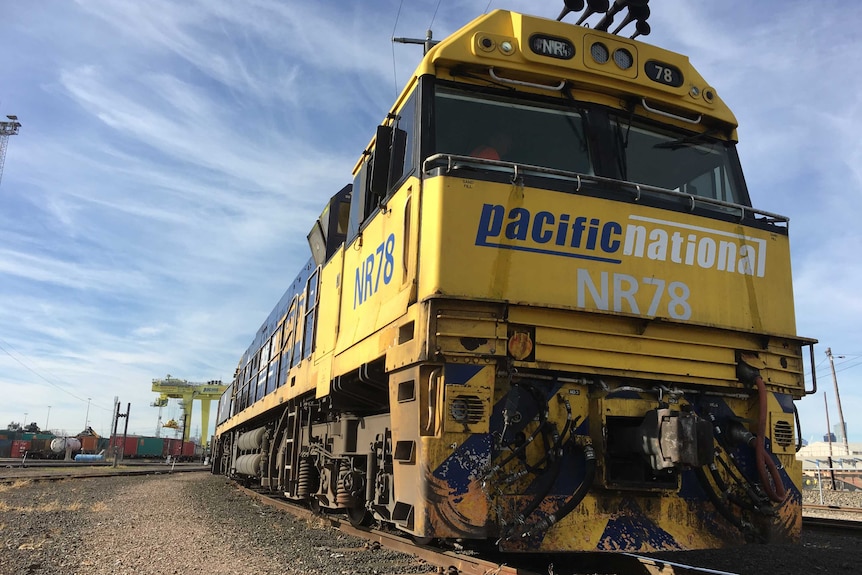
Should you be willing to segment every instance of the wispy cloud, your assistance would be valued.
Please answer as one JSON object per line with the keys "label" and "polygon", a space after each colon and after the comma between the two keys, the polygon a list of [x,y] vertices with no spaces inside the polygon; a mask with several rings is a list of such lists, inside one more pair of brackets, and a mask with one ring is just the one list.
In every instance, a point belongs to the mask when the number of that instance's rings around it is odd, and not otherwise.
{"label": "wispy cloud", "polygon": [[[429,25],[438,40],[487,9],[488,0],[448,0],[440,5],[434,0],[405,3],[396,27],[397,1],[303,3],[263,0],[249,2],[156,0],[145,3],[80,1],[43,8],[12,2],[4,14],[7,30],[0,42],[0,70],[9,81],[0,88],[1,113],[17,113],[25,126],[10,144],[0,195],[0,340],[0,390],[15,401],[0,405],[0,418],[42,420],[49,404],[53,423],[74,432],[84,423],[87,396],[101,424],[109,425],[112,396],[133,402],[132,430],[150,433],[155,423],[150,380],[168,374],[193,380],[230,379],[240,354],[306,257],[305,235],[328,197],[349,181],[351,167],[420,56],[420,47],[390,44],[391,35],[422,37]],[[651,42],[686,53],[740,119],[740,153],[756,205],[790,216],[800,334],[821,338],[836,353],[859,352],[858,254],[862,245],[855,218],[862,207],[861,89],[846,60],[862,48],[854,27],[862,18],[862,8],[846,3],[665,1],[653,7]],[[490,4],[555,17],[561,5],[513,0]],[[821,430],[822,400],[802,402],[803,424]],[[862,401],[851,388],[859,379],[851,364],[839,377],[848,381],[847,404]]]}

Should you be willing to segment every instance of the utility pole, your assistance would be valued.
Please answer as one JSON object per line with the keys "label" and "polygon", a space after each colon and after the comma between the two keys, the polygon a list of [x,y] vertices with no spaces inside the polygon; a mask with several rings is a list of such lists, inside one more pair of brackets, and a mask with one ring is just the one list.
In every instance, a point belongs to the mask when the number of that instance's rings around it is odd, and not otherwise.
{"label": "utility pole", "polygon": [[[842,433],[845,456],[849,457],[850,453],[847,435],[847,431],[842,409],[838,385],[831,348],[827,348],[826,353],[829,359],[830,363],[839,416],[839,423],[841,427]],[[845,356],[836,356],[842,358]]]}
{"label": "utility pole", "polygon": [[8,137],[12,135],[18,135],[21,124],[18,120],[17,116],[13,115],[7,115],[8,121],[0,121],[0,180],[2,180],[3,169],[5,162],[6,153],[8,142]]}
{"label": "utility pole", "polygon": [[[130,403],[127,404],[127,409],[125,414],[120,413],[120,403],[117,398],[116,403],[113,430],[111,438],[111,443],[113,447],[113,467],[117,467],[119,459],[124,458],[129,419],[130,407]],[[118,423],[120,418],[125,418],[125,427],[122,442],[117,445],[118,441],[117,432]],[[120,451],[122,448],[122,455],[120,455]]]}
{"label": "utility pole", "polygon": [[828,466],[829,476],[830,474],[831,487],[834,491],[836,485],[835,480],[833,461],[833,451],[832,432],[830,422],[827,397],[824,391],[824,402],[827,427],[827,436],[829,448]]}

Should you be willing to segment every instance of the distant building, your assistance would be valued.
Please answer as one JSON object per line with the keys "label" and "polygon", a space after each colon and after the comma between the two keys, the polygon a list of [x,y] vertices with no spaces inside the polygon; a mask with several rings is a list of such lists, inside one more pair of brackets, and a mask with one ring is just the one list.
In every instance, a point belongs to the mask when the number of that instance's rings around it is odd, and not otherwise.
{"label": "distant building", "polygon": [[846,421],[842,429],[842,424],[838,423],[833,425],[833,434],[832,432],[833,441],[839,441],[843,442],[846,435]]}
{"label": "distant building", "polygon": [[[803,470],[809,470],[829,468],[830,446],[827,435],[824,442],[813,442],[801,448],[796,455],[796,459],[802,461]],[[849,453],[845,450],[843,440],[836,442],[834,438],[831,448],[832,468],[842,469],[862,469],[862,443],[848,443]]]}

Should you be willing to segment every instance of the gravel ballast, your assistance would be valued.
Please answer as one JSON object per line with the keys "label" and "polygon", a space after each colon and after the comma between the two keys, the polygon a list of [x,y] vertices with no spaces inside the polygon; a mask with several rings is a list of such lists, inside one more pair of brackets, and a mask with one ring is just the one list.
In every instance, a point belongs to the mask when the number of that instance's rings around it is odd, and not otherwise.
{"label": "gravel ballast", "polygon": [[302,520],[260,504],[233,488],[225,478],[202,472],[157,476],[81,479],[52,482],[32,482],[25,479],[11,485],[0,485],[0,532],[4,546],[0,558],[0,574],[103,575],[135,574],[140,575],[189,574],[233,575],[302,573],[326,575],[428,572],[436,569],[409,555],[365,546],[363,540],[340,534],[323,519]]}
{"label": "gravel ballast", "polygon": [[[111,575],[215,574],[219,575],[299,573],[317,575],[428,573],[436,569],[412,556],[365,545],[362,540],[339,533],[321,519],[303,520],[260,504],[234,488],[225,478],[203,472],[143,477],[98,478],[42,482],[26,480],[0,486],[0,574]],[[654,554],[667,560],[694,564],[741,574],[778,573],[788,575],[819,573],[858,573],[862,562],[862,544],[853,536],[804,533],[801,546],[754,545],[735,550]],[[859,506],[860,495],[851,500],[829,503]],[[556,562],[556,573],[569,573],[575,570]],[[816,492],[805,500],[817,504]]]}

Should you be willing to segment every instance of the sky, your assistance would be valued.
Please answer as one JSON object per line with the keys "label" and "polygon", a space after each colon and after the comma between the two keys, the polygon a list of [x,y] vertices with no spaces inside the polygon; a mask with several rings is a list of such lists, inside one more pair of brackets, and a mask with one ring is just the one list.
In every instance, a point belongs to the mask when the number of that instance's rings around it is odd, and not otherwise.
{"label": "sky", "polygon": [[[308,256],[306,235],[329,197],[351,180],[351,169],[421,57],[420,47],[391,43],[392,36],[443,38],[485,11],[504,8],[556,19],[562,0],[315,0],[194,0],[5,2],[0,47],[0,118],[16,114],[23,127],[10,138],[0,188],[0,429],[10,422],[32,422],[60,433],[78,434],[88,423],[98,434],[110,433],[114,397],[131,406],[128,432],[154,436],[159,425],[151,382],[168,375],[193,382],[230,381],[243,351]],[[862,266],[862,225],[862,76],[851,74],[862,51],[862,4],[843,1],[652,0],[649,43],[685,54],[737,115],[740,157],[755,207],[789,216],[798,334],[820,340],[814,351],[818,391],[798,404],[805,440],[820,440],[827,431],[824,396],[833,426],[839,419],[827,348],[831,348],[850,441],[862,441]],[[176,401],[163,410],[163,420],[180,417]],[[191,434],[202,433],[196,404]]]}

